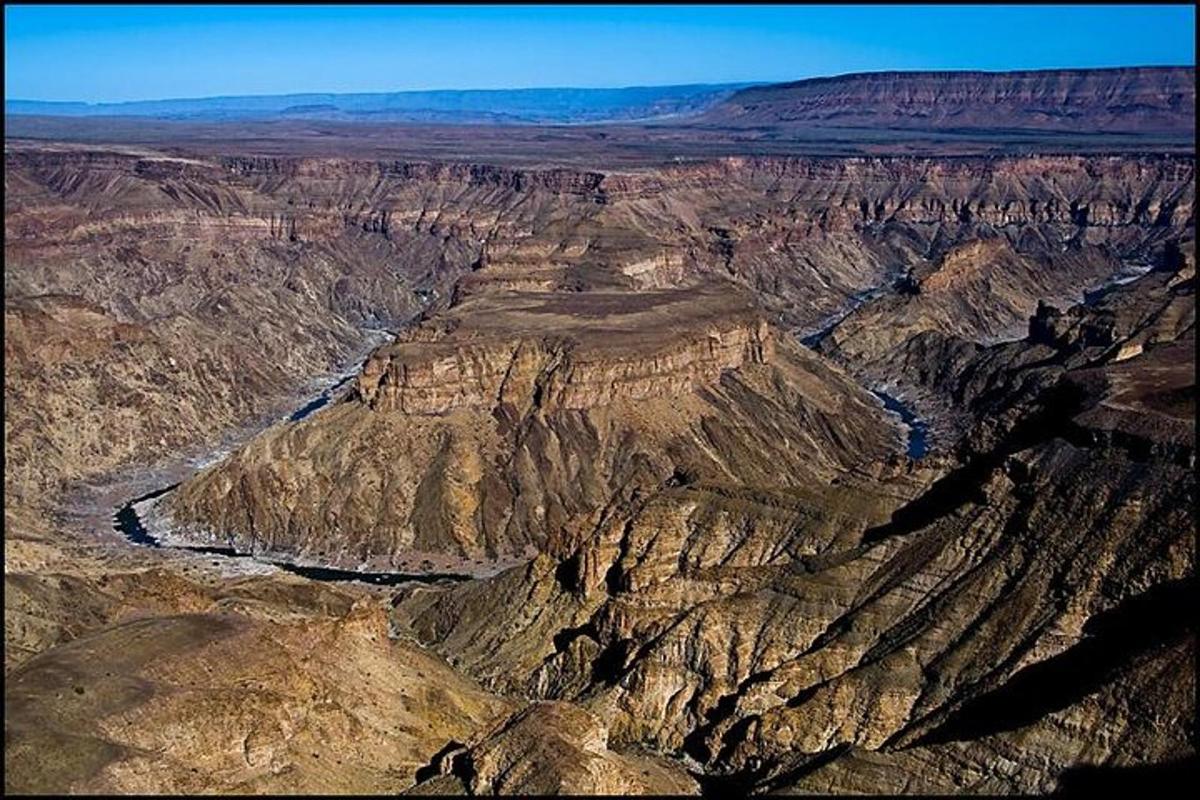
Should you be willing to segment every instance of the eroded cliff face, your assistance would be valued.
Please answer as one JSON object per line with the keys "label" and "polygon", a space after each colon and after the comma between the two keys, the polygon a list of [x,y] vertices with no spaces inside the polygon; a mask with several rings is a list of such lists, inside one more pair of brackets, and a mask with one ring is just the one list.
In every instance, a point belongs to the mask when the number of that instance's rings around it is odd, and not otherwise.
{"label": "eroded cliff face", "polygon": [[729,483],[754,477],[786,487],[825,481],[857,464],[887,457],[897,434],[868,394],[763,321],[749,300],[727,284],[711,284],[642,293],[516,294],[473,299],[433,317],[372,356],[345,402],[304,425],[278,427],[230,460],[203,473],[162,503],[165,524],[206,541],[229,541],[240,548],[413,564],[429,558],[432,566],[444,570],[447,557],[492,559],[542,551],[566,551],[629,494],[674,482],[709,479]]}
{"label": "eroded cliff face", "polygon": [[[783,331],[766,332],[766,320],[804,332],[818,329],[857,293],[879,285],[885,292],[834,326],[820,347],[862,376],[873,362],[926,330],[984,343],[1018,336],[1039,301],[1069,302],[1117,271],[1125,260],[1147,257],[1192,220],[1192,164],[1178,158],[1057,158],[983,160],[875,159],[732,159],[642,173],[523,172],[505,168],[234,159],[224,165],[246,182],[270,181],[277,194],[367,192],[383,237],[408,228],[484,236],[472,267],[437,304],[440,311],[369,359],[338,422],[275,432],[227,468],[199,479],[170,500],[169,514],[205,540],[226,540],[257,549],[354,560],[418,563],[433,554],[473,559],[515,554],[546,539],[545,530],[589,507],[601,507],[626,474],[620,469],[594,483],[572,466],[563,491],[513,479],[519,469],[542,475],[564,459],[544,446],[576,453],[645,427],[629,404],[662,404],[676,397],[703,397],[722,374],[761,373]],[[682,428],[725,413],[684,403],[675,423],[647,435],[671,453],[648,456],[665,481],[679,453],[713,445],[711,433],[683,435]],[[517,458],[529,419],[547,420],[549,445],[534,435],[534,451]],[[402,464],[385,464],[388,438],[401,442]],[[809,462],[850,463],[817,447]],[[687,456],[698,464],[729,459],[717,456]],[[717,298],[740,293],[747,299],[731,305]],[[858,454],[864,464],[876,456],[869,447]],[[485,235],[481,210],[494,216]],[[387,210],[407,202],[422,210]],[[494,209],[514,208],[512,219]]]}
{"label": "eroded cliff face", "polygon": [[683,395],[718,378],[723,371],[768,362],[773,356],[773,337],[747,297],[720,283],[682,289],[638,293],[587,293],[565,298],[551,294],[517,293],[504,297],[502,303],[482,298],[457,305],[446,314],[430,320],[428,327],[404,333],[394,345],[376,351],[364,365],[355,387],[356,398],[373,410],[417,416],[442,415],[462,408],[490,412],[505,403],[521,410],[535,404],[547,411],[580,410],[616,403]]}

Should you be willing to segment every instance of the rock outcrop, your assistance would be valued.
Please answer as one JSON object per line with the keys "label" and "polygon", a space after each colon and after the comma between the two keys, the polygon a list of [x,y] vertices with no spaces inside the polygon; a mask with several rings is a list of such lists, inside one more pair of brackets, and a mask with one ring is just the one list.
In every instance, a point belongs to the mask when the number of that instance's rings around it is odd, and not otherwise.
{"label": "rock outcrop", "polygon": [[502,723],[473,748],[444,753],[440,775],[413,787],[411,794],[528,795],[697,795],[699,785],[678,765],[656,757],[618,754],[607,749],[607,732],[600,718],[570,703],[535,703]]}
{"label": "rock outcrop", "polygon": [[447,557],[472,560],[508,559],[540,551],[564,554],[633,494],[673,483],[709,480],[734,485],[755,475],[784,488],[828,480],[856,465],[887,457],[896,434],[871,397],[764,321],[734,286],[719,283],[642,293],[509,294],[471,299],[429,319],[368,359],[347,402],[300,424],[277,427],[227,461],[202,473],[159,504],[171,526],[200,541],[226,541],[240,549],[409,566],[427,560],[434,571],[447,569]]}

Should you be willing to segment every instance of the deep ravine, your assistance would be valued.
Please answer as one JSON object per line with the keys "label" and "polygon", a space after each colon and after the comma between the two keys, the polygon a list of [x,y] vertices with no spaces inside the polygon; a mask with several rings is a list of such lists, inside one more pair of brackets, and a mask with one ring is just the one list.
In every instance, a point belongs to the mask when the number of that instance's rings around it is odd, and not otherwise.
{"label": "deep ravine", "polygon": [[[358,582],[380,586],[393,586],[411,582],[430,583],[467,580],[470,576],[453,573],[412,573],[356,571],[317,565],[304,565],[279,560],[263,558],[252,553],[240,552],[232,547],[205,545],[166,544],[147,529],[137,511],[137,506],[166,496],[180,485],[180,480],[131,499],[119,508],[113,515],[113,528],[136,546],[187,551],[231,559],[248,559],[264,564],[268,564],[312,580],[335,582]],[[365,362],[365,357],[328,386],[285,418],[291,425],[301,421],[333,402],[338,394],[358,373]],[[220,459],[219,453],[212,457],[196,460],[197,469]],[[394,339],[394,332],[381,330],[378,331]]]}

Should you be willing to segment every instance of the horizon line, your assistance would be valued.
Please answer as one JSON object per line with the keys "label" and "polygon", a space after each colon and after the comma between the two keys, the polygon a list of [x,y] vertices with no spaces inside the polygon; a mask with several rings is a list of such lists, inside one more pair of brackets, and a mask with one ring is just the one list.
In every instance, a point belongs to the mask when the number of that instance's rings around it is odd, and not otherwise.
{"label": "horizon line", "polygon": [[700,81],[684,83],[636,84],[617,86],[582,86],[558,85],[493,88],[438,88],[350,91],[299,91],[295,92],[205,95],[182,97],[164,97],[118,100],[51,100],[25,97],[4,99],[4,103],[37,103],[84,106],[128,105],[147,103],[299,97],[318,95],[346,97],[372,95],[455,93],[481,93],[559,91],[617,91],[643,89],[661,89],[707,87],[754,87],[797,84],[809,81],[823,81],[871,75],[906,74],[985,74],[989,75],[1061,72],[1093,72],[1154,69],[1163,70],[1196,70],[1196,64],[1129,64],[1092,67],[1053,67],[1028,69],[994,70],[969,68],[927,69],[891,69],[865,70],[782,80]]}

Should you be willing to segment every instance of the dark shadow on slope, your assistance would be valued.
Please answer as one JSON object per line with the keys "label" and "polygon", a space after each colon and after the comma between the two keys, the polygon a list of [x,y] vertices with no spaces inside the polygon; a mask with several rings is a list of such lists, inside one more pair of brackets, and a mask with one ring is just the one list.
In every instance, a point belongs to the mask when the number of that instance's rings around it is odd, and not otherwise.
{"label": "dark shadow on slope", "polygon": [[1103,687],[1117,671],[1147,651],[1175,644],[1197,628],[1193,613],[1196,584],[1194,577],[1166,582],[1093,617],[1085,626],[1083,640],[1058,655],[1021,669],[1000,687],[966,702],[944,723],[917,741],[918,746],[973,739],[1023,727],[1071,705]]}
{"label": "dark shadow on slope", "polygon": [[1081,766],[1068,769],[1060,777],[1057,795],[1098,797],[1103,796],[1143,796],[1147,797],[1170,796],[1182,792],[1183,787],[1200,785],[1200,758],[1194,755],[1180,760],[1160,763],[1118,767],[1104,766]]}
{"label": "dark shadow on slope", "polygon": [[969,502],[981,504],[986,502],[982,487],[988,476],[1012,454],[1057,437],[1070,427],[1068,423],[1081,409],[1085,395],[1081,388],[1069,382],[1061,382],[1041,393],[1036,410],[1022,418],[993,449],[971,457],[965,465],[951,472],[936,482],[924,493],[894,512],[889,523],[865,530],[862,542],[869,544],[894,536],[909,534],[927,526]]}
{"label": "dark shadow on slope", "polygon": [[418,769],[415,775],[415,780],[418,785],[442,774],[444,760],[453,753],[464,750],[465,745],[455,740],[451,740],[433,756],[429,763]]}

